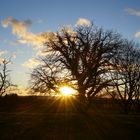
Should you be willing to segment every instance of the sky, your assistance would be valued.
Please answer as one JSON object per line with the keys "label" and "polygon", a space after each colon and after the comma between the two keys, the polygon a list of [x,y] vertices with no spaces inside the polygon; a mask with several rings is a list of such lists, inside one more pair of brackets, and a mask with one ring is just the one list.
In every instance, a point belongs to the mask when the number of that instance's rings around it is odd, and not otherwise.
{"label": "sky", "polygon": [[35,57],[39,56],[39,50],[41,47],[40,43],[44,41],[40,35],[45,32],[51,31],[55,31],[59,30],[61,26],[68,25],[74,26],[77,24],[88,24],[89,21],[92,21],[96,26],[104,28],[106,30],[112,30],[116,31],[121,34],[126,38],[136,41],[138,43],[140,43],[140,0],[0,0],[0,58],[12,58],[12,63],[8,66],[11,71],[11,81],[16,84],[20,87],[27,87],[29,83],[30,74],[33,67],[35,67],[38,63]]}

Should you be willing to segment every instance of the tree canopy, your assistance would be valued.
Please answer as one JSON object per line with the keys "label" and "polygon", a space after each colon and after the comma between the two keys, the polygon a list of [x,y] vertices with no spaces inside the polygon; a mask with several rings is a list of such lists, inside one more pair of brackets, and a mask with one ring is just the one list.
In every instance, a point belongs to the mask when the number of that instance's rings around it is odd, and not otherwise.
{"label": "tree canopy", "polygon": [[111,31],[105,31],[101,28],[99,28],[93,25],[88,26],[80,26],[73,28],[68,27],[64,27],[56,33],[51,32],[46,35],[46,39],[45,46],[43,52],[47,54],[40,58],[41,64],[33,70],[31,76],[32,90],[39,92],[48,92],[49,90],[59,92],[58,88],[62,84],[66,84],[70,85],[80,93],[78,94],[89,99],[90,99],[103,90],[111,81],[108,77],[109,68],[111,67],[112,63],[112,59],[116,53],[118,47],[122,46],[123,42],[121,35],[115,32]]}

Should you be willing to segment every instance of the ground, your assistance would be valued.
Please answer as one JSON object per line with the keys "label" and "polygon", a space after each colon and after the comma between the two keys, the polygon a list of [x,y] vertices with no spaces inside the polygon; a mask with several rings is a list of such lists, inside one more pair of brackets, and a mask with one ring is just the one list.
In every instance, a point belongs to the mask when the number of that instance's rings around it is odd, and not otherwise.
{"label": "ground", "polygon": [[79,107],[76,106],[75,102],[68,98],[58,99],[53,98],[49,99],[46,97],[35,98],[33,97],[28,98],[22,97],[23,98],[11,99],[4,99],[0,100],[0,140],[91,140],[89,139],[96,140],[134,140],[140,139],[140,116],[131,114],[127,115],[119,113],[104,113],[104,111],[95,111],[97,110],[81,111],[80,112]]}

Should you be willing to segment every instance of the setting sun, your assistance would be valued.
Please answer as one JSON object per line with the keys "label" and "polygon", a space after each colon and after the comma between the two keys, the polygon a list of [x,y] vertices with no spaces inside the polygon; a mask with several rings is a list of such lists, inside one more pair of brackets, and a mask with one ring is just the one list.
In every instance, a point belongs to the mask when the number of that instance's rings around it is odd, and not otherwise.
{"label": "setting sun", "polygon": [[60,87],[59,91],[61,92],[63,96],[68,96],[72,95],[76,93],[76,89],[75,91],[73,88],[66,86],[62,86],[64,87]]}

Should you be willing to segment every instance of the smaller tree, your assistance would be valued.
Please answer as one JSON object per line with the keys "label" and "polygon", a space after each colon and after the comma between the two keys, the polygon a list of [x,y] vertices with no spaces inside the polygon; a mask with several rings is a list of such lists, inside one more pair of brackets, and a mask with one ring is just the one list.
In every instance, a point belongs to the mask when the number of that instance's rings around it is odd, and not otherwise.
{"label": "smaller tree", "polygon": [[139,73],[140,64],[139,59],[140,61],[140,56],[138,50],[136,49],[137,47],[135,43],[127,40],[124,40],[124,44],[117,50],[116,56],[112,60],[114,64],[113,67],[112,71],[110,71],[110,76],[112,79],[112,87],[113,88],[108,87],[107,91],[109,88],[111,89],[107,92],[114,98],[115,97],[119,98],[122,101],[125,112],[127,113],[130,111],[133,104],[134,98],[140,98],[136,95],[138,95],[139,86],[140,72]]}
{"label": "smaller tree", "polygon": [[9,71],[7,67],[11,62],[10,58],[9,60],[3,59],[1,59],[0,66],[0,96],[4,95],[4,92],[5,94],[8,88],[9,88],[11,84],[9,75],[10,71],[10,69]]}

